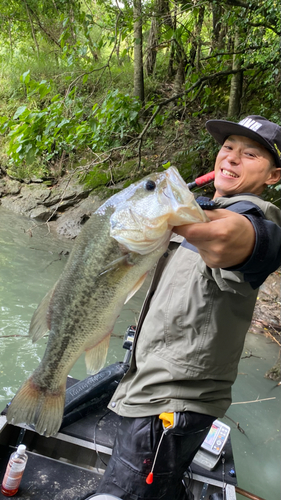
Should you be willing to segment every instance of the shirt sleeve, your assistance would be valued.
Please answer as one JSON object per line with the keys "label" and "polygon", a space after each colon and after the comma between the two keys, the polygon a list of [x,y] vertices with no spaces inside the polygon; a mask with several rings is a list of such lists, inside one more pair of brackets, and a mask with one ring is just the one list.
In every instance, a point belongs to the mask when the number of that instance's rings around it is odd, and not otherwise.
{"label": "shirt sleeve", "polygon": [[226,208],[229,210],[241,214],[248,218],[254,227],[256,238],[254,250],[250,258],[242,264],[228,268],[229,271],[237,271],[242,273],[245,281],[250,283],[253,289],[258,288],[266,279],[274,271],[281,265],[281,227],[272,221],[265,218],[263,211],[256,205],[247,201],[240,201]]}

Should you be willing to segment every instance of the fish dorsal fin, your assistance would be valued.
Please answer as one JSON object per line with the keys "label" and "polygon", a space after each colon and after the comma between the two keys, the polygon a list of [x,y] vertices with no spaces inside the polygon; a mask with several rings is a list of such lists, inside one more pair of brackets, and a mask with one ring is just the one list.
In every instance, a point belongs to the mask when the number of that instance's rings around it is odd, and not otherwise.
{"label": "fish dorsal fin", "polygon": [[138,281],[134,286],[132,290],[129,292],[127,296],[124,304],[126,304],[140,288],[143,284],[146,278],[147,274],[146,272]]}
{"label": "fish dorsal fin", "polygon": [[92,374],[97,373],[104,365],[106,360],[110,339],[111,331],[103,340],[90,349],[86,350],[85,355],[85,360],[87,371],[87,373]]}
{"label": "fish dorsal fin", "polygon": [[52,296],[54,291],[55,286],[44,297],[34,313],[32,317],[29,329],[29,335],[34,343],[45,335],[49,331],[50,327],[49,322],[48,313],[50,302]]}

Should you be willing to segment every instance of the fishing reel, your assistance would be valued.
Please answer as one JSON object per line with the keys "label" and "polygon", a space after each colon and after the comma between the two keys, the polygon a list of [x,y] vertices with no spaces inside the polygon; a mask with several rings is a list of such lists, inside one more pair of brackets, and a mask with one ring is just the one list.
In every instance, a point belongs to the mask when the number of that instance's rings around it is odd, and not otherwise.
{"label": "fishing reel", "polygon": [[131,357],[133,344],[134,338],[136,331],[136,326],[130,325],[127,329],[124,336],[123,343],[123,348],[127,351],[124,358],[123,363],[128,364],[129,364]]}
{"label": "fishing reel", "polygon": [[123,343],[123,348],[127,350],[132,350],[133,340],[134,342],[134,337],[136,330],[136,326],[131,325],[131,326],[128,327],[125,333]]}

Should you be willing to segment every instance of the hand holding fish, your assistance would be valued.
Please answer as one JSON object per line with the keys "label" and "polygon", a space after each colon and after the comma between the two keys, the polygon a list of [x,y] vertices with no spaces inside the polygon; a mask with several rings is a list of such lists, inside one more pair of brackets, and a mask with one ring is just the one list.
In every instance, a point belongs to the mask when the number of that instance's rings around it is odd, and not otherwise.
{"label": "hand holding fish", "polygon": [[211,268],[226,268],[238,265],[243,263],[251,256],[255,243],[255,231],[253,226],[249,220],[244,216],[225,209],[218,209],[205,212],[210,221],[203,224],[195,224],[182,226],[173,228],[174,232],[184,237],[190,243],[197,247],[200,254],[207,265]]}

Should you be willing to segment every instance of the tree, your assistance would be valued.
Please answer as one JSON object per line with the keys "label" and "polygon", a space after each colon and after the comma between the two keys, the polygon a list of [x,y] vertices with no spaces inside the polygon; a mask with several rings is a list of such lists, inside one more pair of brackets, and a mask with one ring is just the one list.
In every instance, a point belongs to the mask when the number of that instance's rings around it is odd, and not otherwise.
{"label": "tree", "polygon": [[202,26],[204,21],[205,5],[201,5],[199,6],[198,15],[196,18],[194,32],[192,44],[190,51],[190,62],[191,66],[195,66],[196,53],[197,55],[197,71],[199,68],[200,55],[201,43],[201,36]]}
{"label": "tree", "polygon": [[141,0],[134,0],[133,5],[134,29],[134,96],[138,97],[144,103],[144,84],[143,61],[143,47],[142,24],[142,4]]}
{"label": "tree", "polygon": [[243,85],[243,70],[241,70],[242,61],[241,60],[241,55],[236,53],[239,49],[240,43],[240,35],[238,27],[235,32],[234,49],[232,69],[235,71],[231,79],[230,93],[229,100],[227,116],[233,118],[238,117],[240,112],[241,106],[241,101]]}
{"label": "tree", "polygon": [[151,76],[153,73],[156,61],[159,32],[159,12],[158,8],[160,3],[156,0],[154,10],[152,16],[151,24],[149,32],[147,51],[146,49],[145,67],[146,75]]}

